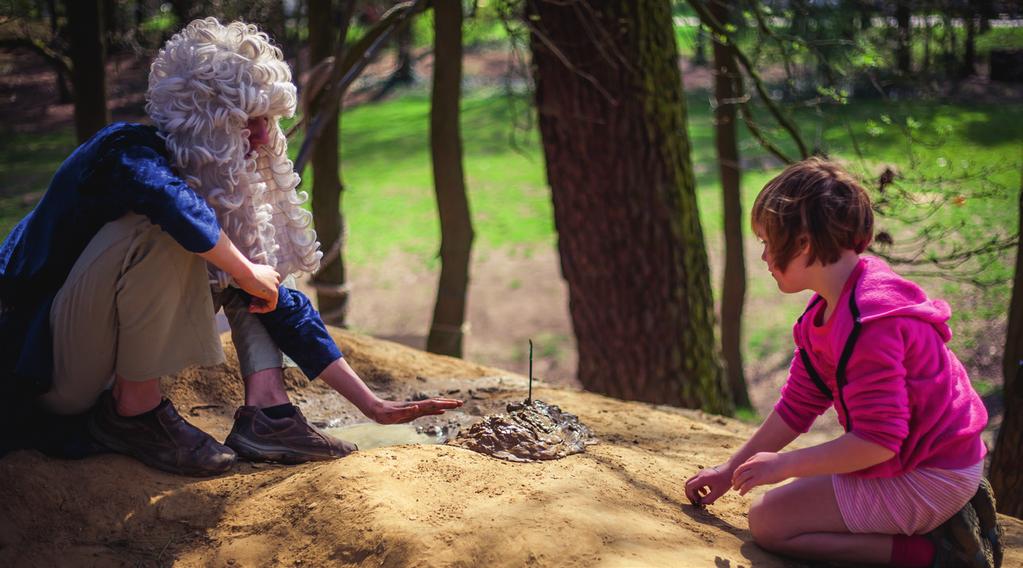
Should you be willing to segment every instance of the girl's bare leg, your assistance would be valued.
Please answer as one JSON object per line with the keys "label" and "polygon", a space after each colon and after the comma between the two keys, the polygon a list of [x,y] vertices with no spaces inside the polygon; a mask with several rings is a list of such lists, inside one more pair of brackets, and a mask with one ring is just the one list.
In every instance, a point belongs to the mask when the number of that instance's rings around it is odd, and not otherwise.
{"label": "girl's bare leg", "polygon": [[834,492],[831,477],[826,475],[799,479],[771,490],[755,499],[748,514],[749,526],[754,539],[761,547],[770,551],[799,558],[882,564],[889,564],[891,557],[893,537],[891,535],[850,533],[841,515]]}

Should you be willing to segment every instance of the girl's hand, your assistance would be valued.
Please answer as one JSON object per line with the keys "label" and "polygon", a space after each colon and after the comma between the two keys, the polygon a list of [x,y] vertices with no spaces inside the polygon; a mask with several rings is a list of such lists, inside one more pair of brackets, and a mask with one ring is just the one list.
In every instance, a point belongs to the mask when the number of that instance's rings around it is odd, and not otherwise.
{"label": "girl's hand", "polygon": [[686,497],[696,506],[710,505],[730,489],[732,474],[725,465],[719,465],[701,470],[698,474],[687,480],[684,485]]}
{"label": "girl's hand", "polygon": [[280,276],[275,269],[267,265],[249,263],[247,270],[241,271],[241,274],[232,275],[235,282],[241,289],[253,296],[249,309],[249,313],[268,313],[275,310],[278,299],[278,287],[280,283]]}
{"label": "girl's hand", "polygon": [[398,402],[383,400],[378,400],[369,414],[370,418],[381,424],[395,424],[408,422],[423,416],[443,414],[447,410],[457,408],[464,404],[461,400],[442,398],[433,398],[425,400],[412,402]]}
{"label": "girl's hand", "polygon": [[787,470],[787,464],[784,455],[773,452],[761,452],[754,455],[735,469],[731,479],[731,487],[744,495],[757,486],[777,483],[791,477]]}

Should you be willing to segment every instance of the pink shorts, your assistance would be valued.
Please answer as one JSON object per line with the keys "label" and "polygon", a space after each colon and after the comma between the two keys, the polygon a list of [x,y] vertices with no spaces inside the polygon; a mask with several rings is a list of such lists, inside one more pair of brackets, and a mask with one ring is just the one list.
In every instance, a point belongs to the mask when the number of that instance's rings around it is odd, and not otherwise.
{"label": "pink shorts", "polygon": [[961,509],[975,495],[982,476],[983,461],[968,467],[954,470],[923,468],[898,476],[886,478],[861,478],[845,474],[834,474],[832,478],[836,499],[844,521],[849,531],[853,533],[892,534],[914,535],[930,532]]}

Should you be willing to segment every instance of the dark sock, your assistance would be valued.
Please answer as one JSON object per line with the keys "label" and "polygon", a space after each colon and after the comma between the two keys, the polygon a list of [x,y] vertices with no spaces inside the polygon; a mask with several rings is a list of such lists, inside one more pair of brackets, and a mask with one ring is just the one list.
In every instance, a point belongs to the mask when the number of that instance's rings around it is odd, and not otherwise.
{"label": "dark sock", "polygon": [[895,566],[908,568],[915,567],[926,567],[932,564],[934,556],[934,545],[927,537],[920,535],[913,535],[909,536],[898,534],[893,536],[891,564]]}
{"label": "dark sock", "polygon": [[157,406],[150,410],[140,414],[127,417],[121,417],[132,419],[144,419],[153,416],[159,410],[166,406],[170,401],[166,398],[162,398],[161,402]]}
{"label": "dark sock", "polygon": [[281,419],[290,417],[295,414],[295,405],[289,403],[277,405],[260,409],[265,415],[272,419]]}

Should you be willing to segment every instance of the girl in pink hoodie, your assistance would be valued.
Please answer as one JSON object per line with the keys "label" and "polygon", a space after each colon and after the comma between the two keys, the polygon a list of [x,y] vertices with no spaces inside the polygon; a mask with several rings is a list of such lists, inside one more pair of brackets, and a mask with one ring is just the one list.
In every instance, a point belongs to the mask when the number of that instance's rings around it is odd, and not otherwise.
{"label": "girl in pink hoodie", "polygon": [[[964,537],[933,540],[923,536],[957,515],[978,491],[986,449],[980,438],[988,416],[961,363],[948,348],[950,308],[944,300],[930,300],[919,286],[897,275],[880,259],[861,255],[872,239],[873,217],[868,196],[860,184],[837,165],[816,157],[791,166],[764,187],[752,209],[753,230],[764,243],[762,258],[783,293],[794,293],[809,289],[815,293],[793,329],[796,348],[788,378],[776,407],[756,432],[725,464],[703,470],[684,484],[687,496],[695,503],[709,504],[732,488],[744,495],[755,487],[797,478],[754,499],[748,516],[751,534],[762,548],[803,558],[927,567],[947,556],[948,565],[990,565],[979,536],[970,531],[949,531]],[[824,444],[778,453],[833,405],[846,434]]]}

